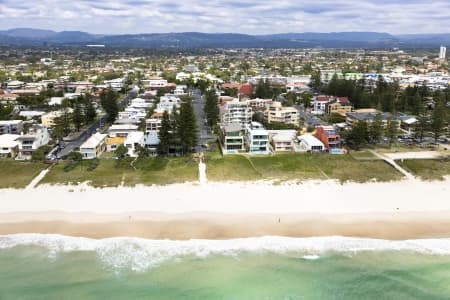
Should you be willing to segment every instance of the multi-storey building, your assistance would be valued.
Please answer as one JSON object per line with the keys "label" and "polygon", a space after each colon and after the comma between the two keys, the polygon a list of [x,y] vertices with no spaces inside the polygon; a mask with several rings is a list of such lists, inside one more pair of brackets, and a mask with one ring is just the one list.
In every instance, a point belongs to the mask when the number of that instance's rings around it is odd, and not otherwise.
{"label": "multi-storey building", "polygon": [[252,118],[252,109],[249,104],[245,102],[234,101],[232,102],[228,102],[223,105],[220,110],[221,120],[221,125],[224,126],[232,124],[237,123],[244,127],[251,122]]}

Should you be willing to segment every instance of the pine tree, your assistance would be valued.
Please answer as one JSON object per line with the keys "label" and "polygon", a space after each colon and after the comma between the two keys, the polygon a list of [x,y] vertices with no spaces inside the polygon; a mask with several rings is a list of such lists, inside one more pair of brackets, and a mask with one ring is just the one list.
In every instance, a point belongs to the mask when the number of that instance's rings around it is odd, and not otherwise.
{"label": "pine tree", "polygon": [[380,113],[378,113],[375,117],[374,121],[371,124],[369,129],[369,133],[370,141],[375,144],[377,144],[379,143],[382,136],[383,130],[383,123],[382,114]]}
{"label": "pine tree", "polygon": [[184,154],[192,152],[192,148],[197,144],[198,140],[198,136],[196,118],[192,104],[192,103],[189,99],[181,104],[180,111],[179,120],[177,128],[177,134],[180,140],[182,153]]}
{"label": "pine tree", "polygon": [[107,120],[109,123],[113,123],[117,117],[119,110],[117,99],[118,99],[117,94],[112,91],[108,90],[103,93],[100,95],[101,104],[103,108],[107,114]]}
{"label": "pine tree", "polygon": [[214,127],[219,121],[219,115],[220,113],[218,105],[218,98],[215,90],[214,89],[206,92],[205,97],[204,113],[206,114],[207,124],[210,127]]}
{"label": "pine tree", "polygon": [[87,101],[87,102],[85,105],[85,113],[84,115],[85,119],[85,123],[88,124],[95,120],[95,119],[97,115],[96,110],[92,102],[93,101]]}
{"label": "pine tree", "polygon": [[167,156],[169,153],[170,147],[173,140],[172,131],[172,125],[167,111],[164,111],[162,118],[161,125],[161,127],[158,133],[158,135],[160,142],[158,145],[157,150],[158,154],[162,156]]}
{"label": "pine tree", "polygon": [[440,99],[439,99],[434,108],[433,112],[431,116],[431,124],[430,128],[433,134],[436,143],[439,137],[443,132],[445,126],[447,122],[447,115],[445,103]]}
{"label": "pine tree", "polygon": [[75,104],[75,106],[72,115],[72,121],[74,125],[76,130],[79,131],[81,129],[84,119],[83,111],[82,111],[80,103],[77,101]]}

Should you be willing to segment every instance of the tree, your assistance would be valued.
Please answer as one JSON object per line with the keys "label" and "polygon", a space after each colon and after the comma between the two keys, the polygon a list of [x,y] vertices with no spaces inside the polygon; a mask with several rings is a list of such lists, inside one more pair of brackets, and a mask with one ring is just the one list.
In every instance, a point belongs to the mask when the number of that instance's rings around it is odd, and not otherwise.
{"label": "tree", "polygon": [[371,124],[369,130],[369,138],[371,143],[377,144],[380,142],[383,132],[383,118],[381,113],[378,113],[375,117],[375,118]]}
{"label": "tree", "polygon": [[255,96],[258,98],[268,99],[273,97],[273,93],[269,83],[267,80],[260,79],[255,89]]}
{"label": "tree", "polygon": [[100,95],[101,104],[103,108],[107,114],[107,122],[112,123],[114,122],[118,115],[119,109],[117,101],[118,97],[116,93],[110,90],[108,90],[103,93]]}
{"label": "tree", "polygon": [[397,120],[395,119],[392,119],[388,120],[386,131],[386,138],[388,138],[389,144],[390,145],[396,141],[396,139],[398,131],[398,126],[399,124]]}
{"label": "tree", "polygon": [[115,154],[118,159],[122,159],[128,152],[128,148],[123,145],[119,145],[116,149],[114,153],[115,153]]}
{"label": "tree", "polygon": [[86,105],[85,106],[85,113],[84,115],[85,119],[85,123],[88,124],[94,121],[97,115],[97,113],[92,101],[87,101]]}
{"label": "tree", "polygon": [[302,97],[300,101],[304,108],[309,108],[311,106],[311,102],[313,97],[313,95],[309,93],[304,93],[302,96]]}
{"label": "tree", "polygon": [[60,117],[55,118],[54,123],[54,128],[51,134],[53,139],[63,140],[61,139],[66,136],[70,133],[71,129],[71,122],[72,124],[71,116],[68,111],[67,108],[64,108],[62,113]]}
{"label": "tree", "polygon": [[219,121],[219,115],[220,113],[218,105],[218,97],[215,90],[210,90],[206,92],[205,96],[205,100],[204,111],[206,115],[207,123],[208,127],[214,127]]}
{"label": "tree", "polygon": [[37,149],[32,153],[32,160],[35,161],[43,161],[46,159],[46,155],[52,150],[50,146],[44,145]]}
{"label": "tree", "polygon": [[85,117],[84,119],[83,111],[82,111],[80,103],[77,101],[74,108],[72,115],[72,121],[77,131],[81,131],[80,130],[83,124]]}
{"label": "tree", "polygon": [[197,144],[198,140],[196,117],[194,111],[191,100],[189,99],[181,103],[180,111],[179,120],[177,128],[177,135],[180,140],[182,153],[184,154],[192,152],[192,148]]}
{"label": "tree", "polygon": [[158,133],[158,138],[159,136],[160,143],[158,144],[157,151],[159,155],[166,156],[169,154],[170,146],[172,142],[173,139],[172,134],[172,125],[167,111],[164,111],[163,116],[162,115],[161,127]]}
{"label": "tree", "polygon": [[347,138],[347,144],[353,148],[358,149],[359,149],[368,142],[368,140],[369,136],[367,123],[363,121],[358,121],[353,126],[350,132],[348,133]]}
{"label": "tree", "polygon": [[139,158],[144,158],[149,156],[150,155],[150,151],[149,149],[145,147],[140,145],[141,144],[136,144],[135,146],[136,150],[136,154],[137,153]]}
{"label": "tree", "polygon": [[447,114],[446,107],[444,101],[440,100],[436,103],[436,104],[432,113],[431,118],[431,124],[430,128],[433,134],[436,143],[439,137],[443,132],[445,126],[447,122]]}
{"label": "tree", "polygon": [[68,154],[67,159],[72,161],[77,162],[82,160],[82,154],[80,152],[76,151],[73,151]]}

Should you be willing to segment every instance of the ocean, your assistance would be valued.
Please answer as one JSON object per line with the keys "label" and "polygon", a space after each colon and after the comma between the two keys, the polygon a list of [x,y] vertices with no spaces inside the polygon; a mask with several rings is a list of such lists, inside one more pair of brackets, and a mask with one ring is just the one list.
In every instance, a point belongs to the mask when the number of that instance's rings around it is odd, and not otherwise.
{"label": "ocean", "polygon": [[398,241],[337,237],[303,238],[268,237],[227,240],[193,240],[187,241],[149,240],[134,238],[114,238],[98,240],[57,235],[21,234],[0,236],[0,299],[156,299],[160,300],[195,299],[414,299],[450,299],[450,239],[437,239]]}

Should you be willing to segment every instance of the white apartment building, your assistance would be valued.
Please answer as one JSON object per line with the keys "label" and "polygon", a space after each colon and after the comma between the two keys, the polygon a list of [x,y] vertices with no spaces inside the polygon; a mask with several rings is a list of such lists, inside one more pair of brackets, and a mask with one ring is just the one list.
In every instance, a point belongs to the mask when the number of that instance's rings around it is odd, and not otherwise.
{"label": "white apartment building", "polygon": [[221,126],[231,125],[229,124],[237,123],[244,127],[251,122],[252,118],[252,109],[250,105],[246,102],[239,102],[236,98],[233,102],[228,102],[221,106],[220,112]]}
{"label": "white apartment building", "polygon": [[269,134],[260,123],[256,122],[251,122],[250,124],[246,124],[245,131],[246,136],[245,137],[246,141],[246,145],[250,154],[269,154],[270,152],[269,138]]}
{"label": "white apartment building", "polygon": [[267,109],[265,113],[268,123],[277,123],[290,124],[298,126],[299,122],[299,113],[297,109],[293,107],[283,107],[280,102],[273,102]]}

